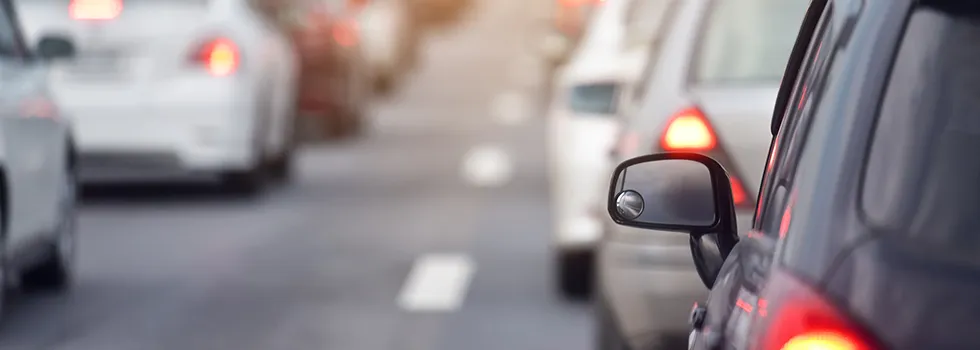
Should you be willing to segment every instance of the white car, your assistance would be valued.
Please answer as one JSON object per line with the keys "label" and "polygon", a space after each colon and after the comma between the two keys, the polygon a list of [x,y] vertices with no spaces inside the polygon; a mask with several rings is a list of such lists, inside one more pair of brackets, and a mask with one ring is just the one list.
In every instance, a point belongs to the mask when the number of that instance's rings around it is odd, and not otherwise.
{"label": "white car", "polygon": [[[639,29],[629,23],[631,11],[643,10],[652,16],[642,17],[658,23],[664,18],[653,16],[667,13],[664,9],[672,0],[604,0],[599,7],[567,66],[561,69],[548,114],[549,152],[551,170],[553,221],[552,244],[555,251],[555,278],[558,289],[563,295],[575,297],[588,295],[591,291],[596,244],[602,236],[606,217],[603,211],[609,176],[614,165],[610,156],[617,146],[623,114],[631,113],[637,102],[637,84],[647,66],[647,60],[653,47],[654,30]],[[656,6],[636,5],[644,2],[654,2]]]}
{"label": "white car", "polygon": [[419,29],[413,19],[408,3],[404,0],[371,0],[361,11],[358,16],[362,53],[368,64],[368,69],[373,75],[373,85],[376,92],[383,95],[392,92],[399,81],[414,65],[418,59],[420,42]]}
{"label": "white car", "polygon": [[18,25],[18,17],[9,0],[0,0],[0,48],[0,83],[5,87],[0,93],[0,232],[0,282],[0,306],[7,286],[11,283],[37,290],[66,291],[72,284],[76,251],[75,205],[76,201],[76,159],[70,123],[48,90],[48,60],[71,57],[75,51],[71,41],[63,37],[47,37],[41,40],[36,50],[29,48]]}
{"label": "white car", "polygon": [[15,0],[28,38],[34,40],[43,35],[57,33],[71,36],[79,46],[79,53],[72,64],[59,65],[52,73],[52,84],[63,107],[71,111],[80,154],[80,175],[83,181],[118,181],[202,174],[219,175],[226,185],[251,193],[261,189],[270,175],[281,177],[288,175],[294,144],[291,136],[294,119],[296,80],[296,59],[289,37],[274,28],[271,21],[260,14],[254,0]]}

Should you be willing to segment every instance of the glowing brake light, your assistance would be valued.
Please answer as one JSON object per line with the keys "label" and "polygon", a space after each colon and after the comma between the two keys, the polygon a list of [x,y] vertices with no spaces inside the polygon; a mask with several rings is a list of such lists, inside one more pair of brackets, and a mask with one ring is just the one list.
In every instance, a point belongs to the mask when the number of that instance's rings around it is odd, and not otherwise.
{"label": "glowing brake light", "polygon": [[765,292],[767,299],[760,299],[759,317],[767,329],[761,330],[762,350],[876,350],[875,346],[854,327],[852,322],[841,314],[835,307],[810,287],[785,271],[777,269],[773,273],[768,285],[774,288]]}
{"label": "glowing brake light", "polygon": [[664,150],[671,151],[704,151],[712,149],[716,146],[717,141],[715,135],[702,112],[696,108],[688,108],[679,112],[673,116],[662,137],[661,141],[661,145]]}
{"label": "glowing brake light", "polygon": [[357,40],[357,22],[350,20],[348,21],[344,21],[339,23],[333,27],[332,34],[334,41],[340,45],[346,47],[350,47],[356,44]]}
{"label": "glowing brake light", "polygon": [[238,67],[240,58],[237,46],[232,41],[225,39],[216,39],[204,45],[196,54],[194,58],[196,62],[202,63],[210,74],[216,76],[226,76],[230,75],[236,71]]}
{"label": "glowing brake light", "polygon": [[733,199],[734,204],[738,205],[742,204],[747,200],[747,196],[739,180],[733,176],[730,176],[730,181]]}
{"label": "glowing brake light", "polygon": [[818,332],[797,336],[791,339],[783,346],[781,350],[854,350],[858,349],[854,343],[850,339],[843,335],[832,332]]}
{"label": "glowing brake light", "polygon": [[117,18],[121,14],[123,7],[123,0],[72,0],[69,5],[69,9],[70,17],[77,20],[109,20]]}
{"label": "glowing brake light", "polygon": [[56,105],[50,100],[46,98],[42,98],[31,98],[24,100],[21,106],[20,115],[24,117],[35,118],[53,118],[58,115],[58,110]]}

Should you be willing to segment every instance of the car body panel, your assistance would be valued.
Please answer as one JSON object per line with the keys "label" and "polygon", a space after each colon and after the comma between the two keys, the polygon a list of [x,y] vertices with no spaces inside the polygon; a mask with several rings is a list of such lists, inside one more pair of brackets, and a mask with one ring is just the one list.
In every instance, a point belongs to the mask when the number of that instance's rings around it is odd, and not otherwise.
{"label": "car body panel", "polygon": [[10,271],[35,263],[39,252],[50,246],[65,214],[62,209],[65,198],[64,186],[73,174],[69,165],[73,150],[71,122],[49,89],[48,63],[39,59],[23,33],[18,11],[9,0],[2,0],[0,4],[0,31],[5,32],[3,47],[16,48],[17,53],[9,53],[0,58],[0,83],[5,87],[0,95],[0,170],[3,174],[6,205],[5,257]]}
{"label": "car body panel", "polygon": [[[85,162],[83,178],[112,179],[117,173],[124,178],[136,174],[174,173],[249,169],[270,156],[284,152],[289,142],[295,99],[296,59],[287,38],[278,32],[245,1],[226,0],[192,1],[141,0],[125,2],[123,12],[114,20],[97,22],[73,20],[69,16],[67,3],[58,1],[17,1],[30,43],[47,33],[63,33],[75,38],[80,57],[72,63],[60,63],[52,67],[52,88],[65,108],[72,112],[82,158],[98,158],[106,162]],[[240,57],[238,70],[230,76],[211,76],[203,68],[192,63],[191,56],[204,44],[218,37],[230,39],[236,44]],[[143,166],[140,160],[153,157],[166,158],[173,162],[156,162],[154,166]]]}

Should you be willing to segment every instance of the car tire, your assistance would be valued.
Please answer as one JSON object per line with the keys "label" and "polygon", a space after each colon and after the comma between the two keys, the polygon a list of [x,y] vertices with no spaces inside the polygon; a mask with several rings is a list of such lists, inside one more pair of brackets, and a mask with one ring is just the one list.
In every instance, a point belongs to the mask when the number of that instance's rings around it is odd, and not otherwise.
{"label": "car tire", "polygon": [[75,175],[70,171],[65,178],[60,207],[60,219],[57,226],[54,239],[51,243],[50,253],[41,263],[23,272],[21,276],[22,285],[26,290],[64,292],[70,289],[74,281],[75,266],[77,251],[77,216],[75,211],[78,191],[78,183]]}
{"label": "car tire", "polygon": [[595,308],[596,317],[594,318],[596,327],[595,336],[595,350],[626,350],[630,348],[624,341],[617,328],[612,315],[605,303],[600,301],[596,303]]}
{"label": "car tire", "polygon": [[262,162],[251,169],[244,171],[234,171],[223,174],[221,181],[224,187],[235,194],[250,196],[256,195],[266,188],[269,178],[269,165],[264,162]]}
{"label": "car tire", "polygon": [[289,120],[291,124],[289,133],[286,136],[284,148],[276,158],[270,162],[269,169],[269,174],[271,179],[278,182],[288,181],[292,177],[293,168],[294,154],[301,137],[297,131],[300,127],[297,113],[294,112]]}
{"label": "car tire", "polygon": [[277,182],[284,182],[289,180],[292,176],[293,169],[294,147],[290,145],[283,153],[274,160],[273,160],[269,166],[269,174],[271,179]]}
{"label": "car tire", "polygon": [[595,269],[594,264],[594,253],[591,251],[576,251],[572,252],[559,252],[555,260],[555,278],[558,289],[561,295],[570,299],[588,299],[591,295],[593,289]]}

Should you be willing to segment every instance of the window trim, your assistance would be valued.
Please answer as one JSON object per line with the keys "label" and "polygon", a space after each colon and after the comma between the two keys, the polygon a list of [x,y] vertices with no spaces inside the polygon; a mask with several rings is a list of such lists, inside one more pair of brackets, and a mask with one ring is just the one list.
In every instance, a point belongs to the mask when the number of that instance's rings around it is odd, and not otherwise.
{"label": "window trim", "polygon": [[[770,222],[769,215],[781,216],[781,213],[773,213],[772,203],[786,203],[786,201],[775,201],[779,198],[772,198],[780,187],[786,187],[786,194],[790,196],[798,164],[803,153],[799,144],[792,142],[809,131],[810,123],[801,126],[800,121],[812,121],[812,117],[816,112],[816,107],[811,107],[809,96],[802,106],[795,106],[790,103],[785,103],[781,118],[789,123],[780,123],[779,132],[773,137],[766,163],[767,167],[772,164],[765,172],[761,181],[755,216],[751,227],[767,237],[773,237],[779,233],[765,231],[766,223]],[[815,82],[818,77],[814,72],[825,72],[833,62],[829,53],[823,60],[817,55],[825,44],[829,42],[828,50],[832,50],[834,37],[833,24],[834,13],[832,4],[827,3],[822,9],[814,30],[810,34],[806,46],[806,50],[802,58],[789,95],[789,102],[797,101],[805,96],[807,83]],[[793,165],[791,174],[786,172],[786,167]],[[800,127],[808,129],[800,132]],[[775,217],[779,221],[782,217]]]}
{"label": "window trim", "polygon": [[10,55],[2,55],[1,57],[11,59],[18,59],[28,63],[34,59],[33,51],[27,44],[23,33],[17,9],[11,1],[7,0],[0,0],[0,11],[3,11],[2,16],[6,17],[8,23],[11,27],[14,47],[15,52]]}

